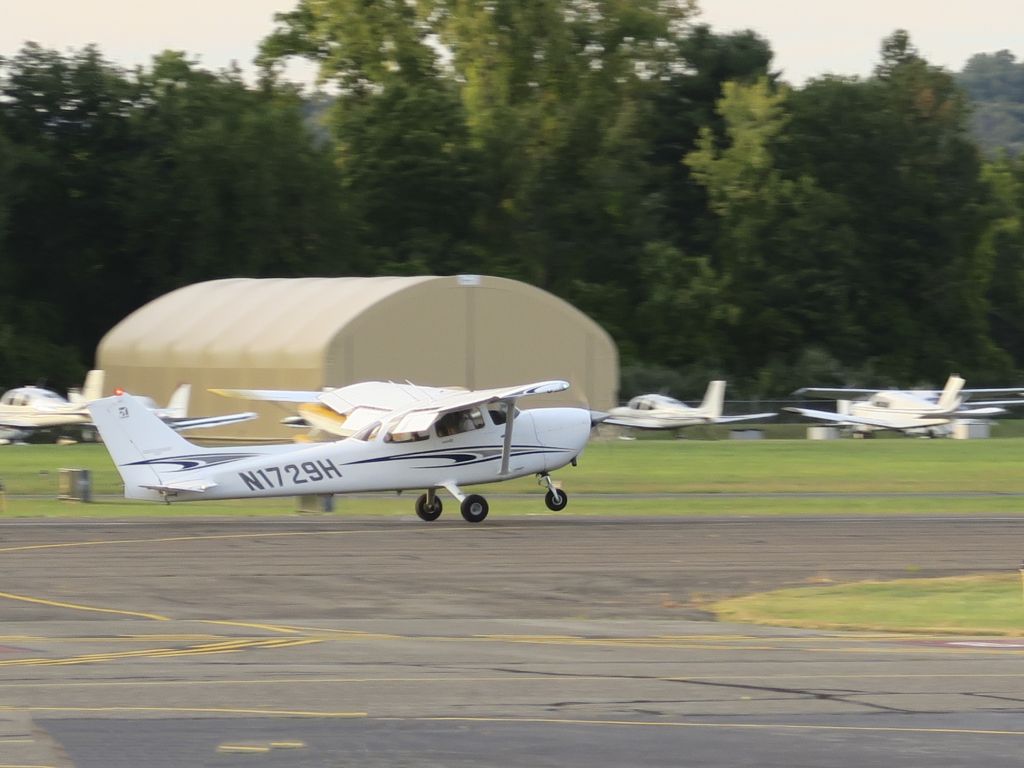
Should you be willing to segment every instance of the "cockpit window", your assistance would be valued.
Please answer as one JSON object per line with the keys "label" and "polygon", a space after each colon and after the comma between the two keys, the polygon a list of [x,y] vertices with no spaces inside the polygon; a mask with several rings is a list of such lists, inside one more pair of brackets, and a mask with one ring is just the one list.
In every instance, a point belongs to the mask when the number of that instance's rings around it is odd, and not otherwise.
{"label": "cockpit window", "polygon": [[445,414],[439,418],[436,424],[436,429],[438,437],[444,437],[479,429],[484,426],[484,420],[480,409],[475,407],[470,409],[455,411]]}
{"label": "cockpit window", "polygon": [[404,432],[402,433],[390,433],[385,436],[384,441],[398,443],[415,442],[425,440],[429,438],[429,432]]}

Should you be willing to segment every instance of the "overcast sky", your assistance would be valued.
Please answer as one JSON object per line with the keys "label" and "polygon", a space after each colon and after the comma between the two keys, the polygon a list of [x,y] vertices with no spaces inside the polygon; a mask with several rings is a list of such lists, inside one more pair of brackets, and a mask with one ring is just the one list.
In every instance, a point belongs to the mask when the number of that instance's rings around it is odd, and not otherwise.
{"label": "overcast sky", "polygon": [[[703,13],[701,19],[720,32],[751,28],[769,40],[775,55],[775,68],[783,70],[785,79],[796,84],[822,73],[868,75],[877,61],[880,41],[896,28],[907,28],[915,45],[929,62],[958,71],[972,54],[1007,49],[1024,59],[1024,14],[1020,0],[974,0],[970,2],[942,2],[938,0],[699,0]],[[295,0],[0,0],[0,55],[11,55],[28,39],[62,51],[96,42],[107,59],[126,67],[148,63],[152,55],[167,48],[186,51],[208,68],[219,69],[234,61],[249,69],[260,40],[273,29],[273,13],[293,9]]]}

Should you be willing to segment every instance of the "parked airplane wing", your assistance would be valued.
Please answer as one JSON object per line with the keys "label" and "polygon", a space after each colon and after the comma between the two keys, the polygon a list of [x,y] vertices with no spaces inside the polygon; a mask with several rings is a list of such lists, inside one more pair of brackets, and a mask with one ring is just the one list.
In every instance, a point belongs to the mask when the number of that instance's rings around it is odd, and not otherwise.
{"label": "parked airplane wing", "polygon": [[215,427],[257,419],[258,414],[251,412],[240,412],[238,413],[217,416],[174,418],[163,420],[176,431]]}
{"label": "parked airplane wing", "polygon": [[716,419],[714,423],[730,423],[746,421],[751,421],[768,419],[777,416],[777,412],[766,412],[762,413],[737,415],[721,416]]}
{"label": "parked airplane wing", "polygon": [[873,389],[839,388],[829,388],[805,387],[794,391],[791,395],[798,396],[808,396],[817,398],[832,399],[853,399],[857,397],[867,397],[885,390]]}
{"label": "parked airplane wing", "polygon": [[[672,425],[667,423],[665,419],[653,417],[627,416],[610,416],[601,423],[632,428],[656,430],[677,429],[681,426],[677,424]],[[692,418],[690,423],[695,423]]]}
{"label": "parked airplane wing", "polygon": [[5,416],[0,419],[0,427],[15,429],[29,429],[31,430],[40,429],[39,421],[33,422],[27,419],[14,416]]}
{"label": "parked airplane wing", "polygon": [[795,413],[814,419],[830,422],[840,426],[864,425],[882,429],[902,430],[915,428],[941,425],[949,422],[949,417],[935,419],[921,418],[894,418],[886,421],[826,411],[787,406],[784,410]]}

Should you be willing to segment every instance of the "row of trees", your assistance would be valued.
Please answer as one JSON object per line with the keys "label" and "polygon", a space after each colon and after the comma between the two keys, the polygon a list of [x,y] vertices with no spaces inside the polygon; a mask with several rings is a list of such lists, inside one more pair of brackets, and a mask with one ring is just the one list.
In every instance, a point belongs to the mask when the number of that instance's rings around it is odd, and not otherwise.
{"label": "row of trees", "polygon": [[[613,333],[624,358],[624,391],[668,387],[689,395],[711,374],[726,375],[746,395],[779,394],[801,384],[849,381],[867,384],[940,382],[956,368],[978,383],[1004,381],[1024,367],[1024,162],[1005,156],[985,159],[968,133],[970,105],[952,75],[923,61],[902,31],[885,40],[876,73],[868,79],[828,77],[791,89],[772,74],[770,46],[753,33],[721,35],[691,23],[692,5],[671,0],[599,0],[364,2],[301,0],[263,44],[261,83],[247,87],[237,72],[208,73],[178,54],[161,53],[147,69],[123,72],[91,48],[66,56],[30,45],[0,65],[0,384],[45,377],[62,385],[76,382],[102,334],[133,308],[181,284],[223,276],[487,273],[527,280],[575,303]],[[278,67],[292,55],[315,59],[332,99],[311,103],[277,77]]]}

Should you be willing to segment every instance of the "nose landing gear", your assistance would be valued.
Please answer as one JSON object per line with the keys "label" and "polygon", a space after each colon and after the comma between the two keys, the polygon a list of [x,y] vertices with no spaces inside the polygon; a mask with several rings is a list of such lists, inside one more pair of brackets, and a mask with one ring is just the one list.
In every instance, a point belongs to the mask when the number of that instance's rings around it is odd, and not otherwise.
{"label": "nose landing gear", "polygon": [[561,511],[568,505],[568,498],[567,494],[556,486],[554,482],[546,472],[538,476],[538,483],[546,486],[549,489],[545,495],[545,503],[548,508],[553,511]]}

